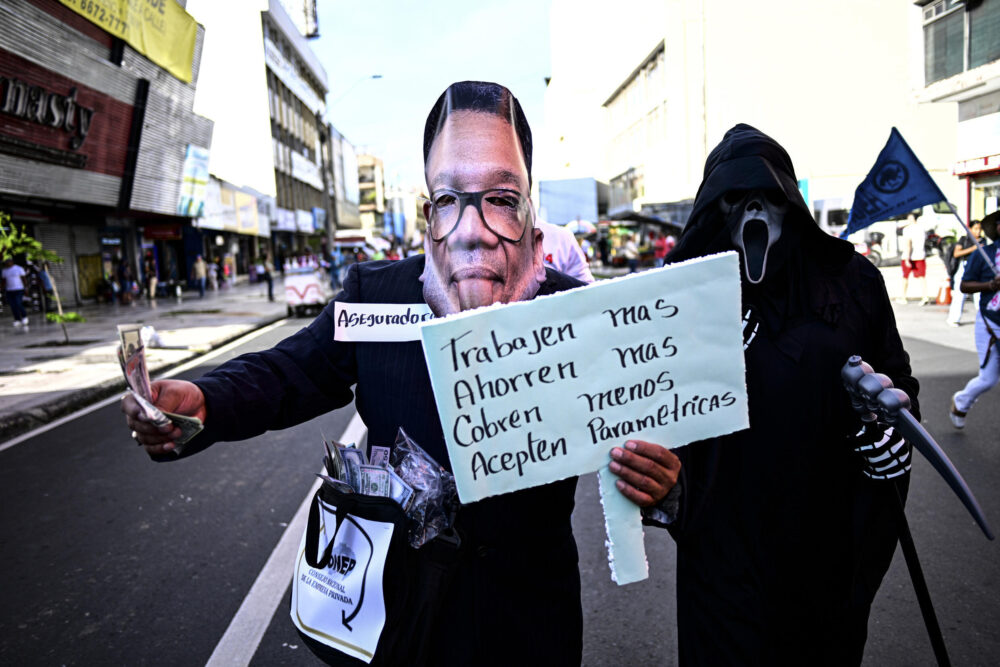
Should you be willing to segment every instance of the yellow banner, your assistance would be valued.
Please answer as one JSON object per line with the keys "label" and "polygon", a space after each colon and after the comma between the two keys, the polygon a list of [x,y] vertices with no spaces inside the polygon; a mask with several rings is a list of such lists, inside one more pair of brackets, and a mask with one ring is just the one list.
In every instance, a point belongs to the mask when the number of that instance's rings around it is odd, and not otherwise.
{"label": "yellow banner", "polygon": [[197,29],[196,21],[173,0],[60,0],[61,3],[113,35],[123,40],[138,51],[182,81],[189,83],[192,78],[192,65]]}

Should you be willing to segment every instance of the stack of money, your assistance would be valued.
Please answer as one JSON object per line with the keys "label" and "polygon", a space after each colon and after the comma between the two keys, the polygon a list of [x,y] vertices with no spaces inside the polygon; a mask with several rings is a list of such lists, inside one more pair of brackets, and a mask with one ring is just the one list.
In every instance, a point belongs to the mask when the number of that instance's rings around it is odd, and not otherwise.
{"label": "stack of money", "polygon": [[157,426],[162,427],[171,424],[180,427],[182,434],[175,441],[175,454],[181,454],[184,445],[203,429],[203,424],[199,418],[161,411],[153,405],[151,388],[145,356],[145,349],[140,331],[143,325],[137,324],[117,325],[120,342],[117,353],[129,391],[140,405],[146,418]]}
{"label": "stack of money", "polygon": [[370,461],[364,451],[353,445],[344,445],[335,442],[329,443],[324,440],[327,455],[324,459],[324,465],[328,475],[318,475],[326,482],[342,492],[385,497],[395,500],[406,511],[414,495],[413,490],[389,464],[389,447],[372,447],[372,457]]}

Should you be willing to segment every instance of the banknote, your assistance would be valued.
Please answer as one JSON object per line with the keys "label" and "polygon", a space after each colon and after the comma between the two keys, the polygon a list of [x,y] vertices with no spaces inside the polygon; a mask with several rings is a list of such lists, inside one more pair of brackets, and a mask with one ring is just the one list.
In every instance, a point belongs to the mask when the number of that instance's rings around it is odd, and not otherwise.
{"label": "banknote", "polygon": [[163,412],[157,408],[139,393],[130,388],[130,392],[139,404],[148,420],[159,427],[167,426],[172,420]]}
{"label": "banknote", "polygon": [[340,454],[339,448],[335,445],[331,448],[329,443],[324,438],[324,444],[327,454],[324,461],[328,473],[335,479],[342,481],[344,480],[344,471],[345,467],[343,459]]}
{"label": "banknote", "polygon": [[408,509],[414,494],[412,487],[405,482],[394,470],[389,469],[390,479],[390,491],[388,495],[402,507],[404,511]]}
{"label": "banknote", "polygon": [[118,333],[124,352],[125,359],[144,348],[140,332],[143,325],[139,324],[119,324],[117,328]]}
{"label": "banknote", "polygon": [[204,429],[203,423],[199,418],[191,416],[178,414],[167,412],[162,412],[173,424],[181,429],[181,435],[174,440],[176,453],[181,453],[181,446],[185,444]]}
{"label": "banknote", "polygon": [[118,358],[128,387],[136,393],[149,400],[151,399],[151,388],[143,349],[140,347],[138,352],[134,352],[131,357],[126,357],[123,349],[120,345],[117,350]]}
{"label": "banknote", "polygon": [[368,463],[363,451],[353,447],[340,447],[339,449],[345,465],[345,470],[344,481],[351,485],[356,491],[361,492],[361,474],[360,467]]}
{"label": "banknote", "polygon": [[388,497],[390,496],[390,471],[383,467],[366,464],[359,466],[360,474],[360,485],[359,492],[366,495]]}
{"label": "banknote", "polygon": [[370,463],[373,465],[388,467],[389,463],[390,448],[382,446],[370,446]]}
{"label": "banknote", "polygon": [[329,476],[318,473],[315,474],[326,483],[330,485],[335,489],[344,493],[354,493],[354,491],[351,487],[341,480],[335,479]]}

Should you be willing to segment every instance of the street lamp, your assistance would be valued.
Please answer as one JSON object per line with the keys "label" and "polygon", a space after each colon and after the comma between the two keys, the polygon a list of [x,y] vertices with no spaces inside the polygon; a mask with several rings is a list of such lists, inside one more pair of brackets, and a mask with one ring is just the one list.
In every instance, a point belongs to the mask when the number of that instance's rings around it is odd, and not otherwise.
{"label": "street lamp", "polygon": [[382,74],[373,74],[364,76],[355,81],[351,86],[335,100],[330,105],[330,107],[334,106],[346,97],[359,85],[363,82],[369,80],[376,80],[382,78]]}

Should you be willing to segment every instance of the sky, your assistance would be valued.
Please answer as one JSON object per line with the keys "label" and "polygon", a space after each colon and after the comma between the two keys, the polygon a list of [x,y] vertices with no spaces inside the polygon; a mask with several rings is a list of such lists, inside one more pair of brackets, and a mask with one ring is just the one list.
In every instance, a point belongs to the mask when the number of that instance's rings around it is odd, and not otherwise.
{"label": "sky", "polygon": [[[549,74],[549,2],[537,0],[435,0],[417,3],[400,0],[318,0],[320,37],[310,42],[327,73],[330,92],[327,97],[329,121],[361,152],[369,152],[383,159],[388,184],[423,186],[422,157],[423,124],[429,110],[442,91],[452,82],[469,79],[493,81],[507,86],[521,102],[532,128],[542,128],[545,79]],[[373,74],[383,75],[379,80],[368,79]]]}

